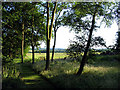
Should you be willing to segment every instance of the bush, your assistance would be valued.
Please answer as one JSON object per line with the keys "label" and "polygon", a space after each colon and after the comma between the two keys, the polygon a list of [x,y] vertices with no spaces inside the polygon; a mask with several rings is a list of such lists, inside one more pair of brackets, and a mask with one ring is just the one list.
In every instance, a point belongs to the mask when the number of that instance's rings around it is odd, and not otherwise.
{"label": "bush", "polygon": [[13,59],[12,59],[8,56],[3,56],[2,54],[2,64],[3,66],[8,63],[13,63]]}
{"label": "bush", "polygon": [[13,63],[8,63],[6,64],[2,67],[3,74],[2,72],[2,75],[3,79],[6,78],[18,78],[20,73],[19,68],[19,66],[17,66]]}

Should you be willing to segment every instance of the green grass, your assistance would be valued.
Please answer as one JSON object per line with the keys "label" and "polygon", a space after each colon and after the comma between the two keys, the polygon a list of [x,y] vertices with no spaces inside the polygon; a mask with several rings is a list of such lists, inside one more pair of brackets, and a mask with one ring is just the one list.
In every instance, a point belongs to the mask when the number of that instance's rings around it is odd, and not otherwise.
{"label": "green grass", "polygon": [[[59,58],[63,58],[67,56],[66,54],[62,53],[55,53],[55,58],[54,62],[51,62],[50,65],[50,69],[46,71],[45,70],[44,71],[46,62],[43,60],[39,60],[39,55],[41,57],[42,57],[46,54],[45,53],[39,54],[37,52],[36,57],[38,56],[38,58],[35,58],[36,62],[37,61],[32,67],[38,71],[42,71],[39,73],[41,74],[53,82],[57,87],[70,88],[118,88],[119,86],[118,80],[120,77],[120,62],[116,60],[120,60],[120,55],[106,56],[98,56],[93,59],[95,60],[90,59],[88,63],[85,65],[84,70],[81,76],[77,76],[75,75],[79,68],[80,63],[76,61],[72,61],[68,59],[66,60],[59,59]],[[3,73],[2,77],[3,81],[3,87],[13,88],[14,87],[29,88],[42,87],[46,87],[47,84],[49,88],[51,85],[36,74],[30,69],[28,61],[31,61],[31,59],[27,57],[31,57],[29,52],[28,55],[24,61],[25,62],[24,64],[20,64],[21,59],[14,59],[14,63],[10,63],[6,64],[7,65],[3,67]]]}
{"label": "green grass", "polygon": [[[54,83],[59,87],[68,88],[118,88],[119,86],[118,80],[120,77],[120,68],[119,64],[120,64],[117,60],[111,60],[117,58],[119,59],[119,56],[102,56],[98,56],[94,61],[93,63],[89,63],[85,65],[84,70],[81,76],[77,76],[75,75],[79,68],[79,63],[77,62],[72,62],[68,60],[69,61],[61,60],[57,60],[50,64],[50,70],[46,71],[44,71],[45,65],[45,61],[38,62],[33,65],[33,68],[39,71],[41,71],[40,73],[51,80]],[[107,59],[105,58],[107,57]]]}
{"label": "green grass", "polygon": [[[67,54],[65,53],[55,53],[54,55],[54,59],[57,59],[67,57]],[[46,59],[46,53],[35,53],[35,59],[39,59],[41,57],[45,57]],[[32,57],[32,53],[27,53],[26,57],[24,58],[27,59],[31,59]],[[50,57],[52,57],[52,53],[50,53]]]}
{"label": "green grass", "polygon": [[[35,63],[37,61],[41,61],[41,56],[43,58],[44,56],[46,59],[46,53],[35,53]],[[54,55],[54,59],[64,59],[62,58],[69,56],[65,53],[55,53]],[[27,53],[27,56],[26,54],[24,62],[31,62],[32,60],[32,53]],[[14,63],[20,63],[21,62],[21,58],[16,58],[15,60],[14,58]],[[52,57],[52,53],[50,53],[50,59]],[[44,59],[42,59],[42,60],[43,60]]]}
{"label": "green grass", "polygon": [[23,64],[18,64],[12,65],[12,64],[8,66],[3,66],[6,68],[3,68],[3,79],[2,77],[3,82],[2,84],[3,88],[2,86],[3,89],[8,88],[54,88],[54,87],[40,76],[33,71],[31,67],[31,64],[29,63],[25,63]]}

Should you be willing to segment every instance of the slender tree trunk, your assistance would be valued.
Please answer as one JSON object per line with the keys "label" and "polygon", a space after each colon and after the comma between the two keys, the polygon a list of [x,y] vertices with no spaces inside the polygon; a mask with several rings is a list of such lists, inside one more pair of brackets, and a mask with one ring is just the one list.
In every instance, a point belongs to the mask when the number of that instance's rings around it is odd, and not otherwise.
{"label": "slender tree trunk", "polygon": [[34,64],[34,46],[33,41],[34,43],[33,38],[33,31],[34,33],[33,28],[32,26],[32,64]]}
{"label": "slender tree trunk", "polygon": [[54,30],[54,43],[52,52],[52,56],[51,60],[53,63],[54,53],[56,42],[56,30]]}
{"label": "slender tree trunk", "polygon": [[50,53],[50,46],[49,42],[50,44],[49,35],[49,3],[47,1],[47,28],[46,26],[47,34],[47,38],[46,36],[47,40],[47,44],[46,55],[46,65],[45,70],[48,70],[49,66]]}
{"label": "slender tree trunk", "polygon": [[45,70],[48,70],[49,69],[50,59],[50,43],[52,32],[53,24],[55,13],[56,12],[57,2],[55,2],[55,4],[52,14],[51,24],[50,27],[50,32],[49,29],[49,3],[47,1],[47,46],[46,59],[47,59],[46,62],[46,66]]}
{"label": "slender tree trunk", "polygon": [[34,32],[34,15],[32,18],[32,64],[34,64],[34,34],[33,36]]}
{"label": "slender tree trunk", "polygon": [[51,39],[52,31],[53,27],[53,23],[55,15],[57,4],[57,2],[55,2],[55,4],[52,14],[52,16],[50,28],[49,38]]}
{"label": "slender tree trunk", "polygon": [[95,20],[95,13],[94,13],[92,21],[92,25],[90,31],[90,33],[88,39],[87,46],[84,53],[80,66],[79,71],[78,69],[77,75],[81,75],[85,64],[86,62],[87,53],[90,45],[92,34],[94,28]]}
{"label": "slender tree trunk", "polygon": [[23,63],[24,57],[24,22],[22,25],[22,41],[21,54],[21,61],[22,59],[21,63]]}
{"label": "slender tree trunk", "polygon": [[32,45],[32,64],[34,64],[34,45]]}
{"label": "slender tree trunk", "polygon": [[47,40],[47,53],[46,57],[47,55],[46,60],[46,66],[45,70],[48,70],[49,69],[50,59],[50,40]]}

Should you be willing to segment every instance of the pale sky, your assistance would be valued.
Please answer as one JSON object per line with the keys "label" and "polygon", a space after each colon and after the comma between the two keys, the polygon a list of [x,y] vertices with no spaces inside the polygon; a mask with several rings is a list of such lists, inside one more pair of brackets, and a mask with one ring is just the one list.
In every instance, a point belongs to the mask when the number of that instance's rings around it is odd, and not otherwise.
{"label": "pale sky", "polygon": [[[118,26],[116,22],[114,22],[111,27],[107,28],[108,27],[105,28],[103,24],[100,29],[98,29],[96,33],[95,31],[93,32],[94,36],[100,36],[106,41],[106,45],[109,46],[110,45],[114,45],[116,40],[116,33],[118,30]],[[70,29],[66,27],[60,27],[57,32],[56,49],[57,48],[67,48],[68,47],[70,43],[69,42],[71,39],[72,41],[75,36],[75,34],[72,30],[72,32],[70,32]],[[50,46],[52,49],[53,45],[53,39],[51,39],[51,44]],[[42,42],[41,48],[45,48],[45,44],[43,43]]]}

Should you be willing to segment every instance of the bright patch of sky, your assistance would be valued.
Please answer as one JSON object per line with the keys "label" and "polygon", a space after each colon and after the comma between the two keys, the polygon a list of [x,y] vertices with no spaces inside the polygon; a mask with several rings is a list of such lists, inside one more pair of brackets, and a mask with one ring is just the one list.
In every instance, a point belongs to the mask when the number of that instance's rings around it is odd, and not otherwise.
{"label": "bright patch of sky", "polygon": [[116,33],[118,30],[118,26],[116,22],[114,21],[112,25],[110,26],[112,27],[107,28],[109,27],[104,27],[104,25],[102,25],[97,31],[97,32],[92,33],[96,36],[101,36],[105,41],[107,46],[112,45],[114,45],[116,41],[117,36]]}
{"label": "bright patch of sky", "polygon": [[[112,27],[107,28],[106,26],[105,28],[103,24],[101,27],[102,28],[97,29],[96,33],[95,31],[93,32],[94,36],[97,36],[95,37],[100,36],[105,40],[107,46],[112,45],[114,45],[116,41],[116,33],[118,30],[118,26],[116,22],[115,22],[110,26]],[[56,49],[57,48],[68,48],[68,47],[70,44],[69,40],[70,42],[70,40],[74,40],[75,35],[74,31],[70,32],[70,29],[66,27],[60,27],[57,32]],[[55,40],[51,39],[51,44],[50,46],[52,49],[53,45],[53,41]],[[45,43],[42,43],[41,48],[45,48],[46,47]],[[97,47],[97,49],[100,49],[102,47]]]}

